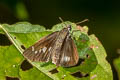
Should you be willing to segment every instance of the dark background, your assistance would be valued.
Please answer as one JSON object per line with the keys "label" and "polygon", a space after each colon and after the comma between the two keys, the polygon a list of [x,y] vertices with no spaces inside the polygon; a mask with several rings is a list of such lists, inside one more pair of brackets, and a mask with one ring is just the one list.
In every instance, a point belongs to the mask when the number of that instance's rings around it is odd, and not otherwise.
{"label": "dark background", "polygon": [[33,24],[38,24],[46,26],[46,28],[50,28],[54,25],[61,22],[58,18],[58,17],[62,17],[64,21],[69,20],[67,21],[77,22],[81,21],[86,18],[89,19],[89,22],[86,22],[81,25],[87,25],[89,28],[89,34],[95,34],[99,39],[102,43],[104,47],[106,50],[108,57],[107,55],[107,60],[109,61],[112,66],[114,78],[114,80],[117,80],[117,73],[114,68],[113,64],[113,60],[119,56],[117,53],[117,51],[120,47],[120,1],[118,0],[0,0],[0,23],[4,23],[11,24],[21,21],[27,21]]}

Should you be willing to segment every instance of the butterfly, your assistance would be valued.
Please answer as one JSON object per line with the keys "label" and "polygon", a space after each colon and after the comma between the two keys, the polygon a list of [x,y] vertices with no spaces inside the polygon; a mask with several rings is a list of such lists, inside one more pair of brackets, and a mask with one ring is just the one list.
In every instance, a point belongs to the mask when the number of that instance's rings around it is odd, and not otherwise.
{"label": "butterfly", "polygon": [[54,32],[42,38],[37,42],[33,45],[25,50],[23,53],[24,56],[28,59],[32,61],[35,61],[46,62],[50,61],[57,66],[69,67],[74,66],[78,63],[79,59],[79,57],[76,45],[75,45],[74,41],[71,36],[71,33],[70,32],[72,28],[71,25],[67,25],[66,27],[59,31]]}

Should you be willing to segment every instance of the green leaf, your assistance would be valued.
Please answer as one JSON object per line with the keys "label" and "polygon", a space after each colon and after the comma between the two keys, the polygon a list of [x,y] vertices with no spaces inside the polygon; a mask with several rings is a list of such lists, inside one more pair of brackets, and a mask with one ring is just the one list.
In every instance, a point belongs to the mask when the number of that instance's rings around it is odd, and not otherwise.
{"label": "green leaf", "polygon": [[4,25],[4,27],[8,32],[21,33],[25,33],[34,32],[38,32],[45,31],[45,28],[43,26],[37,25],[33,25],[27,22],[19,22],[17,23],[12,25],[6,24],[2,24],[3,27]]}
{"label": "green leaf", "polygon": [[113,63],[114,65],[118,75],[119,79],[120,80],[120,57],[116,59],[113,61]]}
{"label": "green leaf", "polygon": [[19,69],[19,65],[23,60],[23,58],[21,54],[14,54],[16,53],[20,53],[16,50],[18,49],[15,49],[15,46],[11,45],[13,46],[3,46],[5,47],[0,46],[0,62],[1,60],[0,65],[0,80],[4,80],[5,78],[5,76],[18,77],[19,77],[19,71],[18,73]]}
{"label": "green leaf", "polygon": [[[22,55],[20,53],[15,47],[16,46],[12,45],[10,46],[0,46],[0,62],[1,60],[0,65],[0,80],[7,80],[4,78],[9,77],[13,78],[11,77],[20,78],[22,80],[34,80],[32,79],[37,80],[39,80],[41,78],[44,80],[48,79],[46,80],[51,80],[49,77],[44,74],[34,67],[29,70],[23,71],[21,68],[21,63],[22,63],[24,59]],[[39,76],[40,74],[40,78]],[[32,75],[29,75],[30,74]]]}
{"label": "green leaf", "polygon": [[42,73],[37,69],[35,67],[29,70],[25,71],[24,71],[20,69],[20,72],[21,80],[41,80],[39,79],[46,80],[53,80]]}
{"label": "green leaf", "polygon": [[4,32],[0,27],[0,34],[4,34]]}
{"label": "green leaf", "polygon": [[[109,79],[112,80],[112,73],[111,68],[109,64],[106,60],[106,53],[104,49],[100,43],[98,41],[95,36],[90,36],[87,34],[88,30],[89,29],[85,26],[86,27],[81,27],[81,29],[79,29],[77,25],[74,23],[68,21],[63,23],[55,25],[51,30],[45,30],[45,28],[41,26],[36,26],[26,22],[20,22],[16,24],[11,25],[3,24],[1,27],[5,33],[14,45],[19,51],[22,54],[24,50],[23,46],[26,48],[30,47],[32,45],[41,38],[55,31],[59,31],[67,25],[71,25],[72,27],[72,31],[76,30],[80,30],[75,32],[74,31],[72,38],[73,36],[74,41],[77,46],[78,51],[80,58],[80,62],[77,66],[66,68],[59,66],[61,67],[56,67],[56,65],[55,65],[50,62],[46,63],[40,62],[31,62],[29,59],[28,61],[35,67],[43,73],[50,77],[51,78],[55,80],[59,80],[63,79],[68,80],[87,80],[91,79],[100,80],[105,80]],[[20,73],[24,74],[23,76],[22,74],[24,80],[27,76],[28,75],[32,75],[31,74],[37,72],[36,68],[34,72],[34,70],[30,70],[32,71],[30,74],[27,73],[29,73],[29,71],[23,72]],[[54,73],[52,73],[52,72],[54,70],[58,71]],[[76,75],[79,75],[79,77],[76,77]],[[97,47],[94,47],[95,46]],[[78,74],[75,74],[76,73]]]}
{"label": "green leaf", "polygon": [[[96,68],[92,73],[91,71],[91,79],[93,75],[94,79],[95,80],[113,80],[112,70],[111,69],[110,65],[107,61],[106,58],[107,56],[105,51],[102,45],[98,39],[93,35],[89,36],[90,38],[90,43],[91,47],[95,53],[98,63],[97,67]],[[95,76],[97,77],[94,77]]]}

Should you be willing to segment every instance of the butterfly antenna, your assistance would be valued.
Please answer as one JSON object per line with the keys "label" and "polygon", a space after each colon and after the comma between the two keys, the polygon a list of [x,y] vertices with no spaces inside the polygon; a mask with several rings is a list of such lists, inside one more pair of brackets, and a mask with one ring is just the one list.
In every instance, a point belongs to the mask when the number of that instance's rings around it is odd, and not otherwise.
{"label": "butterfly antenna", "polygon": [[62,25],[67,27],[67,24],[65,24],[63,19],[60,17],[59,16],[60,21],[65,25]]}
{"label": "butterfly antenna", "polygon": [[76,24],[80,24],[90,20],[86,19],[85,19],[81,21],[76,23]]}
{"label": "butterfly antenna", "polygon": [[62,18],[60,16],[59,19],[62,23],[64,22]]}

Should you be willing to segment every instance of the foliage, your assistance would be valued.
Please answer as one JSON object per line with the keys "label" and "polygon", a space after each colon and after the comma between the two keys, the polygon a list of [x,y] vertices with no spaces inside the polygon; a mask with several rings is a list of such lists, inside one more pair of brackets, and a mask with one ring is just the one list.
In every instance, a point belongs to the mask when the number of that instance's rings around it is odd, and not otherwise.
{"label": "foliage", "polygon": [[118,74],[119,80],[120,80],[120,57],[116,59],[115,59],[113,63],[114,63],[115,68]]}
{"label": "foliage", "polygon": [[[111,80],[113,79],[112,72],[110,65],[106,60],[106,53],[102,45],[99,41],[95,36],[96,35],[88,35],[88,29],[85,25],[85,27],[80,27],[78,26],[74,23],[68,21],[63,23],[55,25],[54,25],[52,29],[50,30],[45,29],[43,26],[37,25],[33,25],[27,22],[20,22],[12,25],[4,24],[0,25],[0,33],[5,34],[13,44],[9,46],[1,46],[0,49],[0,58],[3,62],[0,63],[0,79],[5,79],[5,76],[21,78],[19,79],[23,80],[31,80],[35,79],[37,80],[41,78],[43,78],[43,80],[49,79],[60,80],[62,79],[67,80]],[[24,47],[27,48],[33,44],[41,38],[55,31],[61,30],[65,25],[69,25],[68,24],[72,26],[72,31],[75,30],[80,30],[73,33],[73,39],[74,39],[78,49],[80,60],[79,64],[77,66],[66,68],[59,66],[61,67],[56,67],[55,65],[50,62],[46,63],[40,62],[32,62],[29,60],[28,59],[29,63],[33,65],[33,68],[30,69],[25,71],[21,69],[22,62],[24,61],[24,57],[20,54],[23,54],[24,48]],[[14,64],[15,68],[11,68]],[[17,62],[15,61],[20,60]],[[19,56],[19,60],[18,58]]]}

